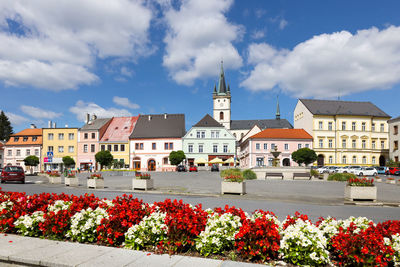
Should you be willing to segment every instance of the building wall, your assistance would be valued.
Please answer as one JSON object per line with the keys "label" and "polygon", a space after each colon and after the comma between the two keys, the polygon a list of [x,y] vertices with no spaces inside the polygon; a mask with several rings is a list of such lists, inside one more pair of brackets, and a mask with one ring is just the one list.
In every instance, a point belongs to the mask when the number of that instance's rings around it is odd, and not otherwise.
{"label": "building wall", "polygon": [[0,149],[0,168],[3,168],[4,166],[4,149]]}
{"label": "building wall", "polygon": [[[130,159],[130,168],[137,169],[135,166],[135,162],[140,162],[140,171],[148,171],[148,164],[150,160],[154,160],[156,165],[156,171],[175,171],[175,166],[171,165],[169,161],[165,164],[164,162],[164,158],[168,158],[170,153],[174,151],[182,150],[182,138],[158,138],[156,139],[131,139],[129,143]],[[165,149],[165,143],[172,143],[173,145],[172,149]],[[156,149],[152,149],[152,145],[154,142],[156,146]],[[136,149],[136,144],[139,144],[139,149]],[[143,149],[140,149],[140,144],[142,144]],[[138,159],[138,161],[135,160]]]}
{"label": "building wall", "polygon": [[399,162],[400,160],[400,152],[399,148],[400,142],[400,132],[399,134],[400,126],[400,119],[399,121],[389,122],[389,149],[390,159],[394,160],[395,162]]}
{"label": "building wall", "polygon": [[297,129],[303,129],[312,135],[313,129],[313,115],[305,106],[301,101],[298,101],[294,111],[294,128]]}
{"label": "building wall", "polygon": [[[109,150],[113,156],[114,160],[123,161],[125,165],[130,165],[130,143],[129,141],[125,142],[113,142],[109,141],[111,142],[100,142],[100,150]],[[123,149],[123,151],[120,150]]]}
{"label": "building wall", "polygon": [[[73,158],[76,164],[77,162],[78,146],[78,128],[43,128],[43,152],[41,161],[43,164],[45,170],[63,170],[63,166],[62,159],[65,156],[69,156]],[[50,150],[48,148],[52,146],[53,148],[53,163],[46,162],[47,154]],[[64,138],[62,139],[59,138],[59,134],[64,134]],[[53,140],[49,139],[49,134],[53,134]],[[69,134],[74,134],[72,139],[69,138]],[[77,164],[75,165],[77,168]]]}
{"label": "building wall", "polygon": [[[97,170],[99,166],[96,166],[95,155],[100,149],[99,146],[99,130],[89,130],[87,131],[78,131],[77,155],[78,161],[77,166],[82,170],[91,166]],[[92,151],[92,146],[94,146],[94,151]],[[94,139],[92,135],[92,134],[94,134]],[[87,149],[84,149],[86,145]]]}
{"label": "building wall", "polygon": [[[38,157],[39,159],[41,158],[41,145],[11,146],[7,145],[4,149],[4,163],[3,167],[7,165],[19,166],[23,167],[25,171],[29,171],[30,167],[25,166],[24,161],[25,158],[30,155],[34,155]],[[41,168],[41,165],[42,161],[40,160],[40,164],[38,166],[32,167],[33,172],[40,172]],[[29,149],[29,154],[28,152]]]}
{"label": "building wall", "polygon": [[[215,96],[214,94],[213,99],[213,118],[220,123],[227,129],[230,129],[231,113],[231,100],[230,96]],[[223,112],[224,115],[223,120],[220,119],[220,112]]]}

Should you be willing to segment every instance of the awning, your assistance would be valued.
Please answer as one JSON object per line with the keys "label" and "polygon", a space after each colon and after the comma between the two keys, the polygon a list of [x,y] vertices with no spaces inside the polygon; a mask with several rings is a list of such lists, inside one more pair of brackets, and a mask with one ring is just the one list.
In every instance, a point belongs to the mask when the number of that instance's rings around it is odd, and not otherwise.
{"label": "awning", "polygon": [[220,163],[224,163],[225,162],[221,159],[217,157],[212,160],[208,162],[211,163],[216,163],[216,164]]}
{"label": "awning", "polygon": [[195,160],[194,163],[197,164],[206,164],[209,162],[205,159],[203,158],[199,158]]}

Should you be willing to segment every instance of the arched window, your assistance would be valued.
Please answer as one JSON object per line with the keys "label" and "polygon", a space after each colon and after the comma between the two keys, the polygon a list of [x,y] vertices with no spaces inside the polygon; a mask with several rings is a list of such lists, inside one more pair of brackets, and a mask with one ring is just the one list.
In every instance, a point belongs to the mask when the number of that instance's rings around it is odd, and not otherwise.
{"label": "arched window", "polygon": [[357,158],[358,157],[354,156],[353,157],[352,163],[355,164],[357,163]]}
{"label": "arched window", "polygon": [[375,156],[373,157],[372,158],[372,164],[376,164],[376,160]]}
{"label": "arched window", "polygon": [[362,159],[362,163],[364,164],[368,163],[367,162],[366,156],[363,156]]}
{"label": "arched window", "polygon": [[345,164],[347,163],[347,158],[348,157],[344,156],[342,158],[342,163]]}
{"label": "arched window", "polygon": [[220,114],[219,118],[220,116],[220,120],[224,120],[224,114],[221,110]]}

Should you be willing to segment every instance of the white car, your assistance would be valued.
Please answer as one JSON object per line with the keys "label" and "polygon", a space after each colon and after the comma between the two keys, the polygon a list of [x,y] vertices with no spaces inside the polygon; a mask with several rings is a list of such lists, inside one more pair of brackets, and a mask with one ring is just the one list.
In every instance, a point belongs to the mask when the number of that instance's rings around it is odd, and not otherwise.
{"label": "white car", "polygon": [[343,166],[345,167],[340,167],[335,171],[338,173],[348,173],[349,171],[349,167],[347,166]]}
{"label": "white car", "polygon": [[348,173],[353,173],[354,175],[354,170],[357,169],[361,168],[361,166],[349,166],[348,171]]}
{"label": "white car", "polygon": [[321,174],[325,173],[326,171],[327,173],[327,167],[321,167],[316,170]]}
{"label": "white car", "polygon": [[326,172],[330,173],[328,174],[336,173],[336,170],[339,168],[335,166],[330,166],[328,167]]}
{"label": "white car", "polygon": [[354,174],[360,176],[376,176],[377,174],[377,170],[375,168],[371,167],[360,167],[362,168],[358,168],[354,169]]}

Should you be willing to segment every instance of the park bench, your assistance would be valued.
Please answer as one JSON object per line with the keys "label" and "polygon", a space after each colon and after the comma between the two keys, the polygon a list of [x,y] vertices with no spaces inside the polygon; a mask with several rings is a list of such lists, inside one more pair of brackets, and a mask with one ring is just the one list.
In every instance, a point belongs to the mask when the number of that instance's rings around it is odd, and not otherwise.
{"label": "park bench", "polygon": [[311,179],[311,174],[309,173],[293,173],[293,180],[298,177],[299,178],[307,178]]}
{"label": "park bench", "polygon": [[267,172],[266,171],[265,178],[266,179],[269,177],[281,177],[282,179],[284,178],[283,173]]}

